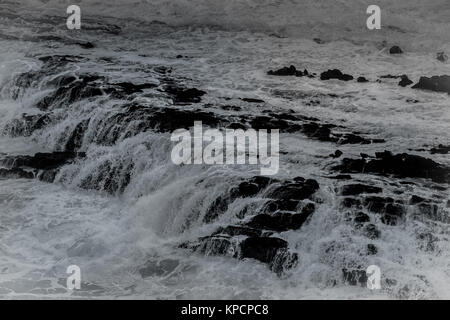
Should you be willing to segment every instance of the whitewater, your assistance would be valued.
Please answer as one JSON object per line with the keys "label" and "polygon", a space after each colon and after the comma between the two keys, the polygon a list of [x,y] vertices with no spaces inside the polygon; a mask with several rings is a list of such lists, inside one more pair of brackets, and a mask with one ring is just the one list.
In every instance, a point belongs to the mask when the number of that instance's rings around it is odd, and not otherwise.
{"label": "whitewater", "polygon": [[[77,1],[82,10],[82,30],[68,31],[65,24],[67,1],[0,1],[0,168],[12,168],[6,158],[56,152],[76,152],[76,157],[57,167],[34,179],[0,175],[0,299],[100,298],[123,299],[450,299],[450,229],[448,184],[417,177],[396,177],[364,173],[351,173],[351,181],[330,178],[342,158],[329,157],[338,149],[349,159],[385,151],[423,156],[449,168],[449,153],[429,153],[430,148],[450,145],[449,94],[400,87],[397,80],[381,76],[406,74],[416,84],[422,76],[450,75],[450,63],[436,60],[436,52],[450,52],[449,1],[377,1],[382,10],[382,30],[372,32],[365,28],[366,10],[371,1],[250,1],[118,1]],[[213,124],[245,122],[269,114],[283,115],[286,122],[306,118],[313,124],[335,124],[336,136],[352,134],[373,143],[345,143],[321,140],[296,130],[280,131],[280,169],[275,178],[286,182],[298,177],[317,181],[319,188],[301,205],[314,204],[314,211],[300,229],[275,232],[299,260],[279,273],[258,259],[236,259],[235,253],[218,254],[218,248],[192,249],[189,245],[225,227],[251,221],[253,212],[261,211],[274,183],[250,196],[232,198],[223,209],[221,201],[230,189],[261,174],[259,168],[242,165],[214,166],[172,164],[171,121],[178,117],[204,117]],[[343,205],[342,189],[349,183],[360,183],[383,189],[377,196],[396,199],[405,209],[400,222],[391,225],[368,209]],[[319,77],[271,77],[266,72],[292,65],[318,75],[331,68],[356,76],[364,76],[369,82],[320,81]],[[364,269],[371,264],[381,267],[382,289],[372,291],[361,285],[351,285],[343,279],[343,269]],[[349,217],[363,210],[381,235],[370,238]],[[168,90],[171,85],[205,91],[199,100],[176,102],[177,96]],[[78,265],[82,273],[82,290],[66,290],[67,266]],[[78,80],[85,86],[62,97],[59,90]],[[388,49],[397,44],[406,52],[402,55],[389,55]],[[409,200],[414,194],[426,200],[418,206]],[[212,206],[222,209],[213,219],[208,217]],[[423,212],[429,204],[435,205],[432,215]],[[164,109],[176,109],[166,117]],[[231,241],[241,241],[244,235],[239,235]]]}

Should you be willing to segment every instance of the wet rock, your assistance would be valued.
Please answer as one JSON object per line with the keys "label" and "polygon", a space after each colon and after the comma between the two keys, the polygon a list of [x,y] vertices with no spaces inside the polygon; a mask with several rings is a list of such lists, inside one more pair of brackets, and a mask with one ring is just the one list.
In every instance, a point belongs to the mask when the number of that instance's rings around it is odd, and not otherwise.
{"label": "wet rock", "polygon": [[95,45],[93,43],[89,42],[79,42],[75,44],[79,45],[81,48],[86,49],[91,49],[95,47]]}
{"label": "wet rock", "polygon": [[373,244],[368,244],[367,247],[367,254],[370,255],[374,255],[378,253],[378,251],[377,247]]}
{"label": "wet rock", "polygon": [[343,274],[343,279],[346,284],[354,286],[361,286],[365,287],[367,283],[368,278],[365,270],[357,269],[347,269],[345,268],[342,270]]}
{"label": "wet rock", "polygon": [[308,218],[315,210],[315,206],[311,203],[303,208],[300,213],[293,214],[288,212],[278,211],[271,215],[267,214],[261,214],[257,215],[250,220],[246,225],[253,228],[265,230],[271,230],[279,232],[290,230],[296,230],[300,228]]}
{"label": "wet rock", "polygon": [[62,152],[54,152],[52,153],[37,153],[33,156],[8,156],[1,160],[0,159],[0,163],[9,167],[15,168],[20,167],[27,167],[37,169],[42,169],[47,170],[57,168],[67,163],[75,158],[84,156],[84,153]]}
{"label": "wet rock", "polygon": [[341,203],[342,206],[347,208],[356,207],[360,207],[361,205],[361,201],[359,199],[351,198],[344,198]]}
{"label": "wet rock", "polygon": [[265,101],[260,99],[252,98],[243,98],[240,100],[250,103],[265,103]]}
{"label": "wet rock", "polygon": [[20,168],[11,168],[13,169],[0,168],[0,178],[16,179],[21,178],[30,179],[34,178],[34,174],[31,172],[26,171]]}
{"label": "wet rock", "polygon": [[365,83],[370,81],[368,80],[364,77],[361,76],[357,78],[357,82],[361,83]]}
{"label": "wet rock", "polygon": [[414,82],[410,80],[406,75],[402,75],[401,77],[401,81],[397,84],[400,85],[398,86],[405,87],[413,83]]}
{"label": "wet rock", "polygon": [[450,94],[450,76],[446,75],[441,75],[443,76],[433,76],[429,78],[427,77],[422,77],[420,78],[418,83],[413,86],[412,88],[416,89],[420,89],[433,91],[438,92],[445,92],[449,94]]}
{"label": "wet rock", "polygon": [[364,212],[358,211],[353,218],[353,221],[357,227],[361,227],[364,223],[369,222],[370,222],[370,217],[366,214]]}
{"label": "wet rock", "polygon": [[172,86],[168,86],[165,90],[166,93],[168,93],[176,104],[182,103],[186,103],[188,104],[193,103],[197,103],[201,101],[201,97],[206,94],[206,92],[195,88],[187,88],[189,89]]}
{"label": "wet rock", "polygon": [[317,181],[309,179],[304,182],[300,182],[290,183],[284,184],[270,191],[267,196],[274,199],[285,200],[303,200],[311,197],[319,188]]}
{"label": "wet rock", "polygon": [[23,136],[30,136],[34,131],[39,130],[43,128],[51,122],[51,117],[47,114],[36,114],[34,115],[22,114],[20,118],[14,119],[5,125],[3,132],[4,134],[12,137]]}
{"label": "wet rock", "polygon": [[222,227],[212,234],[213,235],[226,235],[233,236],[244,235],[250,237],[258,237],[262,235],[262,231],[257,229],[246,226],[228,226],[226,227]]}
{"label": "wet rock", "polygon": [[350,175],[342,174],[338,174],[340,175],[326,177],[330,179],[343,180],[348,180],[352,179],[352,176]]}
{"label": "wet rock", "polygon": [[295,66],[291,65],[290,67],[284,67],[275,71],[271,70],[267,72],[268,75],[283,76],[298,76],[296,77],[308,76],[309,74],[309,72],[305,69],[303,72],[299,70],[297,70]]}
{"label": "wet rock", "polygon": [[405,210],[402,205],[396,204],[387,204],[386,206],[384,215],[381,218],[382,223],[386,224],[387,225],[397,225],[404,215],[405,214]]}
{"label": "wet rock", "polygon": [[450,146],[445,146],[441,144],[438,145],[440,146],[432,148],[430,151],[431,154],[448,154],[450,151]]}
{"label": "wet rock", "polygon": [[241,258],[252,258],[257,260],[269,264],[272,268],[276,259],[275,259],[277,255],[285,253],[288,246],[288,243],[284,240],[274,237],[249,237],[242,242],[240,246],[241,250]]}
{"label": "wet rock", "polygon": [[395,155],[390,152],[386,151],[380,153],[376,153],[376,159],[367,161],[364,159],[354,159],[344,158],[341,164],[332,169],[342,172],[340,173],[368,173],[380,175],[391,175],[402,178],[408,177],[413,178],[426,178],[438,183],[450,182],[450,169],[431,160],[417,155],[411,155],[404,153]]}
{"label": "wet rock", "polygon": [[320,75],[320,79],[322,80],[339,79],[337,80],[348,81],[353,80],[353,76],[347,74],[343,74],[340,70],[336,69],[332,69],[334,70],[329,70],[324,72]]}
{"label": "wet rock", "polygon": [[412,195],[410,199],[409,204],[413,205],[424,202],[428,202],[430,201],[429,199],[425,199],[421,197],[416,195]]}
{"label": "wet rock", "polygon": [[139,272],[143,279],[144,278],[155,276],[165,276],[174,271],[179,265],[179,261],[172,259],[165,259],[161,260],[151,260],[147,261],[143,267],[139,269]]}
{"label": "wet rock", "polygon": [[351,184],[349,185],[344,185],[342,188],[341,195],[347,196],[354,195],[358,195],[364,193],[380,193],[382,192],[382,188],[367,185],[359,184]]}
{"label": "wet rock", "polygon": [[338,150],[336,150],[334,154],[330,154],[330,157],[335,158],[339,158],[343,153],[342,151]]}
{"label": "wet rock", "polygon": [[205,213],[203,220],[206,223],[212,222],[216,218],[227,210],[229,205],[235,200],[240,197],[242,198],[249,197],[253,196],[260,192],[270,184],[276,181],[267,177],[259,176],[255,176],[247,181],[242,182],[238,186],[230,188],[228,192],[216,198]]}
{"label": "wet rock", "polygon": [[401,54],[403,53],[402,49],[398,46],[394,46],[390,48],[389,53],[392,54]]}
{"label": "wet rock", "polygon": [[367,224],[363,229],[363,231],[364,235],[370,239],[377,239],[380,237],[381,233],[379,229],[373,224]]}
{"label": "wet rock", "polygon": [[446,52],[438,52],[436,57],[438,61],[444,62],[448,61],[448,56],[444,53]]}
{"label": "wet rock", "polygon": [[83,140],[85,131],[86,131],[89,123],[89,119],[87,119],[80,122],[76,125],[74,129],[71,133],[69,138],[66,143],[65,146],[64,150],[67,152],[74,152],[78,150],[82,145]]}

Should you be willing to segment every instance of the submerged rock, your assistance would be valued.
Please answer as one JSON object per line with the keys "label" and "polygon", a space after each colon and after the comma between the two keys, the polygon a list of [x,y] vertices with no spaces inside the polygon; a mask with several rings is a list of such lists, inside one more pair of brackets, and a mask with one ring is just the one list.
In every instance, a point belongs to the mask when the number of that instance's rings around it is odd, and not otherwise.
{"label": "submerged rock", "polygon": [[332,169],[342,172],[340,173],[365,173],[381,175],[391,175],[402,178],[408,177],[413,178],[421,178],[430,179],[435,182],[440,183],[450,182],[450,168],[446,167],[431,160],[420,156],[404,153],[395,155],[390,152],[386,151],[380,153],[376,153],[376,159],[369,160],[363,159],[356,159],[344,158],[341,164]]}

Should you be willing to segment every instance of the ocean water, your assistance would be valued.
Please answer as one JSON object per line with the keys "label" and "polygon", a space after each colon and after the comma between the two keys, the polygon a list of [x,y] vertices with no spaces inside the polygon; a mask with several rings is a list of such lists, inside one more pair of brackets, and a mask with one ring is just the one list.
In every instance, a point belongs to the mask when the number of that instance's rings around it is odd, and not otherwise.
{"label": "ocean water", "polygon": [[[430,154],[422,150],[441,144],[449,145],[450,98],[447,94],[398,87],[398,79],[375,82],[382,74],[407,75],[415,83],[422,76],[450,74],[450,64],[436,60],[437,51],[450,51],[448,27],[449,1],[381,1],[383,30],[370,32],[365,27],[367,1],[132,1],[78,1],[82,9],[82,31],[68,31],[65,27],[65,1],[1,1],[0,7],[0,156],[32,155],[38,152],[64,151],[71,135],[84,120],[87,124],[77,150],[87,155],[61,167],[52,184],[36,179],[0,178],[0,298],[50,298],[241,299],[411,299],[450,298],[450,251],[447,183],[436,189],[420,179],[399,179],[365,174],[352,175],[354,181],[383,187],[382,195],[408,201],[412,194],[440,201],[436,217],[425,217],[418,207],[409,206],[403,222],[394,226],[383,224],[375,214],[370,219],[382,233],[375,241],[365,237],[346,221],[346,212],[340,207],[338,190],[344,182],[326,178],[339,160],[328,156],[339,148],[348,158],[388,150],[423,156],[450,167],[449,154]],[[205,209],[241,178],[260,174],[258,168],[247,166],[175,166],[170,159],[170,133],[139,129],[140,119],[132,118],[117,131],[117,137],[101,135],[111,116],[119,112],[119,106],[132,102],[162,108],[172,107],[173,102],[155,88],[126,98],[105,94],[68,101],[50,101],[47,110],[39,109],[39,102],[59,89],[53,82],[61,76],[100,76],[107,83],[133,82],[161,85],[169,78],[207,92],[201,101],[181,108],[211,111],[225,118],[240,114],[263,115],[264,111],[293,112],[345,127],[349,132],[361,132],[385,143],[340,145],[311,139],[300,133],[282,133],[280,137],[280,170],[276,178],[287,179],[299,176],[318,180],[320,201],[309,221],[299,229],[281,233],[299,259],[298,264],[281,277],[262,263],[251,259],[238,260],[227,256],[205,255],[178,247],[182,243],[212,234],[218,227],[233,224],[243,207],[260,202],[260,196],[237,199],[214,223],[203,223]],[[266,71],[292,65],[317,73],[334,68],[372,80],[368,83],[321,81],[317,78],[268,77]],[[382,271],[382,289],[374,291],[342,281],[342,269],[352,265],[366,266],[376,264]],[[82,269],[82,290],[66,290],[66,268],[74,263]],[[21,115],[49,115],[51,121],[41,128],[28,131]],[[70,63],[46,65],[43,56],[74,56]],[[400,56],[386,54],[390,45],[398,44],[407,52]],[[239,98],[257,98],[265,101],[264,107],[242,102]],[[150,261],[158,265],[144,278],[140,271]],[[363,253],[368,244],[374,244],[378,251],[374,256]],[[239,105],[237,112],[218,107],[225,104]],[[91,42],[96,47],[87,49],[77,44]],[[21,74],[34,74],[24,82]]]}

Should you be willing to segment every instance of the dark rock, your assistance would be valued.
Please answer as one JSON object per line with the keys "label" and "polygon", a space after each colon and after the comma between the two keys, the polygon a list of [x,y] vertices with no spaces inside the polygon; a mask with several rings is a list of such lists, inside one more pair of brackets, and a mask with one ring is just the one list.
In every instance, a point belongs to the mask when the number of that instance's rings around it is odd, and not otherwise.
{"label": "dark rock", "polygon": [[382,189],[378,187],[360,184],[353,184],[349,185],[344,185],[342,188],[341,195],[347,196],[352,195],[358,195],[364,193],[381,193]]}
{"label": "dark rock", "polygon": [[402,49],[398,46],[394,46],[390,48],[389,53],[392,54],[401,54],[403,53]]}
{"label": "dark rock", "polygon": [[245,226],[228,226],[226,227],[222,227],[212,234],[213,235],[222,235],[220,234],[232,236],[244,235],[250,237],[258,237],[262,235],[262,231],[260,230]]}
{"label": "dark rock", "polygon": [[433,91],[438,92],[445,92],[449,94],[450,94],[450,76],[446,75],[441,75],[443,76],[433,76],[430,78],[426,77],[422,77],[420,78],[418,83],[413,86],[412,88],[417,89],[421,89]]}
{"label": "dark rock", "polygon": [[181,88],[173,86],[168,86],[164,91],[171,95],[174,101],[174,103],[197,103],[201,101],[201,97],[206,94],[206,92],[195,88],[188,88],[190,89]]}
{"label": "dark rock", "polygon": [[381,233],[377,227],[373,224],[368,224],[364,227],[363,231],[364,235],[370,239],[377,239],[379,238]]}
{"label": "dark rock", "polygon": [[330,157],[335,158],[339,158],[343,153],[342,151],[338,150],[336,150],[334,154],[330,154]]}
{"label": "dark rock", "polygon": [[386,205],[385,214],[381,217],[381,221],[385,224],[390,225],[397,225],[400,220],[404,215],[405,214],[405,210],[402,205],[396,204],[388,204]]}
{"label": "dark rock", "polygon": [[367,247],[367,254],[370,255],[374,255],[378,253],[378,251],[377,247],[373,244],[368,244]]}
{"label": "dark rock", "polygon": [[440,146],[432,148],[430,151],[431,154],[448,154],[450,151],[450,146],[445,146],[441,144],[438,145]]}
{"label": "dark rock", "polygon": [[407,153],[393,155],[391,152],[386,151],[381,153],[376,153],[376,159],[368,161],[364,159],[353,159],[345,158],[342,160],[342,164],[332,168],[343,173],[369,173],[381,175],[391,175],[402,178],[408,177],[413,178],[426,178],[438,183],[450,182],[450,169],[431,160],[420,156],[405,154]]}
{"label": "dark rock", "polygon": [[398,86],[405,87],[413,83],[414,82],[410,80],[406,75],[402,75],[401,77],[401,81],[397,84],[400,85]]}
{"label": "dark rock", "polygon": [[336,79],[340,80],[345,81],[353,80],[353,76],[347,74],[343,74],[340,70],[336,69],[332,69],[334,70],[329,70],[327,71],[322,73],[320,77],[321,80],[325,80]]}
{"label": "dark rock", "polygon": [[67,163],[73,159],[78,156],[85,156],[81,153],[65,152],[54,152],[52,153],[37,153],[33,156],[8,156],[1,160],[0,161],[3,165],[14,168],[21,167],[27,167],[37,169],[45,169],[43,170],[53,169],[61,166]]}
{"label": "dark rock", "polygon": [[290,67],[284,67],[275,71],[271,70],[267,72],[268,75],[283,76],[298,76],[296,77],[308,76],[309,74],[307,70],[305,69],[303,72],[299,70],[297,70],[295,66],[291,65]]}
{"label": "dark rock", "polygon": [[358,77],[357,80],[357,82],[361,83],[365,83],[370,81],[368,80],[364,77],[360,76],[362,77]]}
{"label": "dark rock", "polygon": [[309,179],[302,183],[300,182],[284,184],[280,186],[269,192],[267,196],[274,199],[291,200],[303,200],[311,197],[319,188],[317,181]]}
{"label": "dark rock", "polygon": [[436,57],[437,59],[438,60],[442,62],[446,62],[448,60],[448,56],[443,52],[438,52]]}
{"label": "dark rock", "polygon": [[366,214],[364,212],[358,211],[353,218],[353,221],[357,227],[359,227],[363,225],[364,223],[369,222],[370,222],[370,217]]}
{"label": "dark rock", "polygon": [[422,198],[422,197],[416,195],[412,195],[411,200],[410,198],[409,204],[413,205],[424,202],[429,202],[430,200]]}
{"label": "dark rock", "polygon": [[341,271],[343,271],[343,279],[345,283],[354,286],[361,286],[365,287],[367,283],[368,278],[365,270],[357,269],[347,269],[345,268]]}
{"label": "dark rock", "polygon": [[341,201],[341,205],[347,208],[356,207],[360,207],[361,205],[361,201],[359,199],[351,198],[344,198],[342,202]]}
{"label": "dark rock", "polygon": [[286,249],[288,245],[286,241],[278,238],[272,237],[250,237],[241,242],[241,250],[242,258],[252,258],[260,261],[266,263],[270,263],[274,260],[275,256],[280,249]]}
{"label": "dark rock", "polygon": [[292,214],[288,212],[278,211],[271,215],[267,214],[261,214],[257,215],[250,220],[246,225],[253,228],[265,230],[271,230],[279,232],[290,230],[296,230],[300,228],[305,222],[310,215],[314,212],[315,208],[314,204],[309,203],[302,209],[301,213]]}
{"label": "dark rock", "polygon": [[75,43],[77,44],[84,49],[91,49],[95,47],[93,43],[89,42],[78,42],[80,43]]}
{"label": "dark rock", "polygon": [[343,174],[338,174],[340,175],[326,177],[330,179],[343,180],[348,180],[352,179],[351,175]]}
{"label": "dark rock", "polygon": [[21,178],[31,179],[34,178],[34,174],[31,172],[26,171],[20,168],[11,168],[13,169],[0,168],[0,178],[16,179]]}
{"label": "dark rock", "polygon": [[265,101],[260,99],[250,98],[243,98],[240,100],[250,103],[265,103]]}

